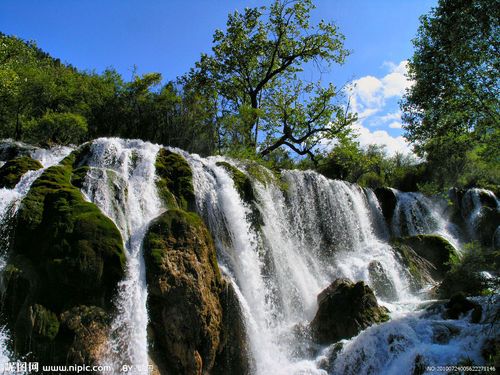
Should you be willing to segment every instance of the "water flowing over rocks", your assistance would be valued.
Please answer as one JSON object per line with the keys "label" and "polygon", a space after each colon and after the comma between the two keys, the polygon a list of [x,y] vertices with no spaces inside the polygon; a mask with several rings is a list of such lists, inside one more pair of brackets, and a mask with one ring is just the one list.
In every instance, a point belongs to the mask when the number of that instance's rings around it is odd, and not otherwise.
{"label": "water flowing over rocks", "polygon": [[[63,160],[70,149],[45,150],[12,142],[0,142],[0,160],[11,161],[0,167],[0,176],[7,175],[10,182],[0,189],[0,248],[1,300],[0,360],[30,359],[43,363],[112,365],[116,374],[124,364],[142,367],[153,364],[153,374],[257,374],[419,374],[428,366],[464,363],[465,359],[479,365],[492,363],[498,355],[498,327],[493,325],[500,303],[492,288],[480,283],[471,291],[451,277],[450,265],[462,256],[462,243],[475,239],[488,248],[494,259],[498,238],[498,200],[493,193],[479,188],[452,192],[452,207],[437,198],[389,188],[367,189],[340,180],[330,180],[312,171],[289,171],[273,172],[257,164],[218,156],[204,158],[179,150],[136,140],[101,138],[81,146]],[[496,280],[496,270],[478,274],[486,280]],[[433,291],[447,301],[426,301]],[[468,296],[485,291],[493,293],[490,297]],[[467,296],[452,296],[462,290]]]}

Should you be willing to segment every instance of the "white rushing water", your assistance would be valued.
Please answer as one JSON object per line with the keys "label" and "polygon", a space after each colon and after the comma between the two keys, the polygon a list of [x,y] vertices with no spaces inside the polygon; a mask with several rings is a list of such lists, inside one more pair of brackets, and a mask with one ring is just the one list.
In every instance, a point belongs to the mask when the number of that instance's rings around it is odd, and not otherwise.
{"label": "white rushing water", "polygon": [[[456,321],[444,320],[439,311],[421,309],[420,300],[409,292],[408,280],[389,243],[390,233],[402,236],[429,233],[440,234],[458,246],[456,228],[450,223],[441,204],[420,194],[395,191],[397,201],[391,229],[387,225],[374,192],[343,181],[330,180],[312,171],[284,171],[278,176],[265,169],[221,157],[204,158],[171,148],[185,157],[192,169],[197,209],[206,222],[215,241],[220,269],[233,285],[240,303],[252,358],[252,375],[395,374],[411,374],[416,360],[427,366],[460,363],[465,352],[477,364],[483,363],[479,351],[487,334],[481,331],[486,325],[473,324],[467,315]],[[114,221],[121,233],[126,251],[126,275],[119,285],[116,305],[118,313],[112,323],[109,350],[102,364],[111,365],[117,371],[126,364],[145,369],[148,363],[147,326],[147,290],[142,245],[148,226],[164,209],[156,189],[155,160],[160,146],[137,140],[102,138],[92,142],[86,162],[90,166],[82,188],[84,195]],[[391,310],[391,321],[370,327],[354,338],[342,341],[343,347],[319,347],[303,332],[317,311],[317,295],[340,276],[372,285],[380,302]],[[41,172],[28,172],[14,190],[0,189],[0,223],[6,223],[15,212],[18,203]],[[253,205],[243,200],[230,174],[220,162],[229,163],[250,177],[255,198]],[[392,287],[392,293],[377,289],[371,272],[374,268],[383,273]],[[482,209],[475,192],[470,194],[470,223],[474,222]],[[45,163],[56,163],[61,159],[50,152],[37,151],[33,154]],[[483,320],[488,318],[491,305],[483,299],[476,299],[484,308]]]}
{"label": "white rushing water", "polygon": [[[316,295],[338,277],[347,277],[353,280],[363,280],[370,285],[369,264],[378,261],[395,287],[398,299],[409,298],[407,282],[388,244],[383,241],[387,234],[380,208],[372,192],[341,181],[331,181],[316,173],[289,171],[283,173],[283,181],[279,182],[271,176],[267,176],[268,183],[252,179],[259,219],[255,218],[250,206],[242,201],[228,172],[216,163],[220,161],[233,162],[222,158],[201,158],[185,154],[192,168],[198,209],[207,222],[216,242],[220,262],[239,290],[257,374],[325,374],[324,370],[318,368],[315,359],[304,354],[304,347],[312,344],[294,334],[312,319],[317,309]],[[260,231],[256,230],[256,222],[260,222]]]}
{"label": "white rushing water", "polygon": [[403,192],[393,189],[397,199],[397,202],[392,221],[392,226],[395,236],[411,236],[421,234],[437,234],[448,240],[457,250],[460,250],[460,242],[458,238],[458,228],[453,224],[445,214],[446,208],[446,202],[429,198],[420,193],[412,192]]}
{"label": "white rushing water", "polygon": [[113,220],[121,232],[126,251],[126,277],[120,282],[116,305],[118,312],[111,326],[111,347],[104,361],[107,365],[111,364],[119,374],[122,365],[133,365],[136,373],[143,373],[148,366],[147,331],[148,318],[146,305],[147,299],[147,290],[142,249],[142,242],[150,222],[162,212],[162,205],[156,189],[155,178],[155,159],[160,146],[137,140],[124,140],[116,138],[102,139],[92,141],[88,163],[91,168],[86,176],[83,189],[85,195]]}
{"label": "white rushing water", "polygon": [[[21,177],[21,179],[13,189],[1,188],[0,191],[0,274],[5,266],[7,252],[9,245],[9,241],[10,221],[15,215],[23,198],[28,192],[33,182],[49,167],[57,164],[72,151],[72,148],[66,147],[55,147],[49,150],[39,149],[34,149],[31,153],[31,157],[42,164],[43,168],[36,171],[29,171]],[[3,364],[9,362],[10,355],[7,348],[8,333],[5,327],[0,327],[0,371],[3,371]]]}

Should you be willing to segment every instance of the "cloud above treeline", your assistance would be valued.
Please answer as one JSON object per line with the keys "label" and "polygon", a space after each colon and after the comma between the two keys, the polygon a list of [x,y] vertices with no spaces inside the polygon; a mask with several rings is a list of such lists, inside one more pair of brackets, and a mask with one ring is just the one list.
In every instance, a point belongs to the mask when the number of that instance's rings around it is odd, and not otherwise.
{"label": "cloud above treeline", "polygon": [[385,145],[388,155],[393,155],[397,152],[407,154],[412,152],[408,143],[401,135],[393,136],[385,129],[402,129],[401,112],[399,109],[394,109],[394,102],[400,99],[407,88],[413,83],[406,78],[407,66],[406,60],[397,64],[391,62],[384,63],[384,66],[388,68],[389,72],[383,77],[365,76],[354,81],[348,89],[352,111],[358,113],[358,121],[353,125],[358,135],[358,140],[362,146],[367,146],[371,144]]}

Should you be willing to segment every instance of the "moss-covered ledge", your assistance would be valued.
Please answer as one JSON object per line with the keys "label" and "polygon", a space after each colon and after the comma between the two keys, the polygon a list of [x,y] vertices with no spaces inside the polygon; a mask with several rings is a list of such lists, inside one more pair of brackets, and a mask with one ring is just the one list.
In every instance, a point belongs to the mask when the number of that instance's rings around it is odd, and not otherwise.
{"label": "moss-covered ledge", "polygon": [[[2,277],[4,289],[0,307],[13,340],[9,345],[16,356],[33,359],[43,363],[66,363],[71,358],[97,359],[85,351],[93,346],[84,340],[94,340],[88,335],[83,335],[82,330],[94,330],[96,338],[98,330],[103,338],[105,328],[102,321],[109,321],[113,311],[113,297],[118,283],[124,276],[125,259],[122,238],[114,223],[93,204],[86,201],[78,188],[70,182],[75,178],[73,167],[82,154],[73,153],[60,165],[49,168],[34,182],[19,208],[6,269]],[[84,319],[83,325],[69,324],[67,319],[71,315],[72,321]],[[100,323],[91,320],[93,315],[100,316]],[[99,311],[97,315],[87,313],[90,311]]]}
{"label": "moss-covered ledge", "polygon": [[37,170],[43,167],[39,161],[35,160],[28,156],[23,156],[7,161],[0,169],[0,188],[6,188],[10,189],[14,188],[21,179],[24,174],[31,170]]}
{"label": "moss-covered ledge", "polygon": [[161,148],[157,155],[155,165],[158,178],[157,183],[158,191],[160,196],[168,208],[178,208],[189,211],[195,211],[195,198],[193,184],[193,177],[191,169],[184,157],[165,148]]}

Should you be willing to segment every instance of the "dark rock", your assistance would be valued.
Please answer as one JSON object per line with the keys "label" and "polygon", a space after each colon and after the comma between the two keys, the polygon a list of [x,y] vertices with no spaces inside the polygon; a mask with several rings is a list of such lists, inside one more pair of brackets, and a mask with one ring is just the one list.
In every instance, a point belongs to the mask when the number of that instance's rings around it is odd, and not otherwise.
{"label": "dark rock", "polygon": [[378,199],[384,216],[388,224],[390,225],[394,212],[397,202],[397,198],[393,190],[387,187],[381,187],[383,188],[378,188],[374,190],[374,192]]}
{"label": "dark rock", "polygon": [[314,339],[321,344],[330,344],[340,340],[350,338],[356,335],[361,331],[373,324],[383,322],[389,319],[387,309],[378,305],[376,298],[372,290],[362,282],[354,283],[347,279],[338,279],[318,295],[318,310],[313,320],[310,325]]}
{"label": "dark rock", "polygon": [[445,305],[446,309],[444,315],[446,319],[459,319],[462,314],[465,314],[471,310],[473,310],[471,320],[473,323],[477,323],[481,320],[482,312],[482,307],[478,304],[467,299],[464,294],[460,293],[450,298],[449,302]]}
{"label": "dark rock", "polygon": [[414,251],[419,256],[429,262],[433,266],[428,268],[430,274],[435,281],[442,281],[446,273],[450,270],[452,262],[456,259],[458,255],[454,247],[445,239],[437,235],[417,235],[415,236],[404,237],[393,241],[393,247],[398,248],[406,247]]}
{"label": "dark rock", "polygon": [[493,338],[489,338],[485,340],[481,349],[481,353],[483,357],[486,361],[487,365],[491,366],[500,367],[500,335]]}
{"label": "dark rock", "polygon": [[235,374],[239,374],[243,375],[251,373],[251,357],[246,330],[243,319],[243,314],[236,293],[232,284],[224,280],[224,284],[220,296],[220,301],[223,313],[222,320],[222,329],[219,350],[211,374],[216,375]]}
{"label": "dark rock", "polygon": [[7,140],[8,141],[0,141],[0,161],[6,161],[23,156],[30,156],[35,149],[35,147],[25,144],[19,142],[15,142]]}
{"label": "dark rock", "polygon": [[222,286],[222,279],[218,268],[213,241],[206,227],[196,214],[178,210],[169,210],[152,223],[144,241],[144,254],[146,263],[148,290],[148,307],[153,334],[153,345],[159,356],[165,359],[168,368],[175,374],[199,374],[211,372],[220,343],[223,317],[222,307],[219,298]]}
{"label": "dark rock", "polygon": [[479,218],[475,229],[477,237],[482,245],[489,247],[500,247],[500,243],[496,243],[495,233],[498,229],[500,225],[500,211],[496,210],[498,209],[484,206],[481,209]]}
{"label": "dark rock", "polygon": [[178,208],[190,211],[195,211],[195,198],[192,180],[192,172],[190,167],[185,158],[178,154],[170,151],[162,147],[158,153],[155,165],[157,174],[159,178],[157,182],[159,193],[168,208]]}
{"label": "dark rock", "polygon": [[11,189],[15,187],[25,173],[31,170],[37,170],[43,167],[39,162],[27,156],[23,156],[18,158],[7,161],[0,169],[0,188],[6,188]]}
{"label": "dark rock", "polygon": [[393,283],[389,278],[386,273],[381,263],[377,261],[373,261],[369,264],[368,268],[370,280],[374,290],[379,297],[387,301],[391,301],[397,299],[397,292],[395,287]]}

